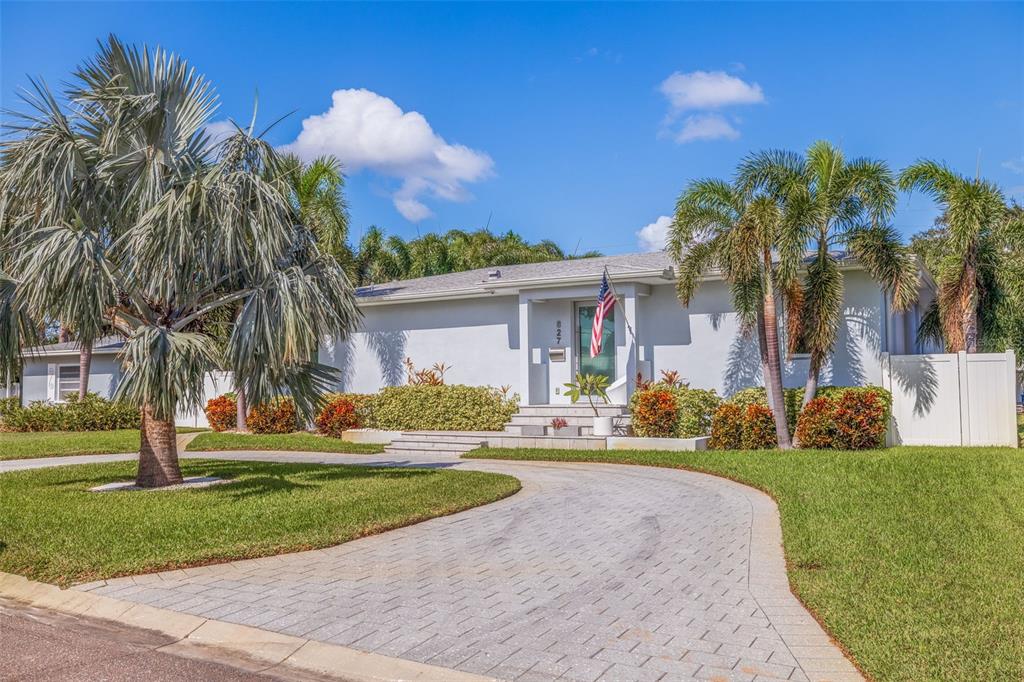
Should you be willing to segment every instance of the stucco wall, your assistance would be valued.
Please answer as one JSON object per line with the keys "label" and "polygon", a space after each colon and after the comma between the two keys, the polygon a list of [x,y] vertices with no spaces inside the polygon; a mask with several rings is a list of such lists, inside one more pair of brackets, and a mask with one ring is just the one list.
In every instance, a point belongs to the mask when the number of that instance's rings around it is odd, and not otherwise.
{"label": "stucco wall", "polygon": [[[32,401],[49,400],[51,397],[48,390],[48,365],[52,364],[77,366],[79,362],[78,353],[65,355],[26,358],[23,366],[22,389],[22,404],[26,405]],[[88,388],[89,392],[96,393],[105,398],[110,398],[116,389],[121,370],[116,354],[93,355]]]}
{"label": "stucco wall", "polygon": [[320,353],[320,361],[341,370],[339,390],[363,393],[374,392],[383,386],[405,384],[406,370],[402,363],[407,356],[420,370],[442,362],[453,367],[445,375],[446,382],[474,385],[512,386],[513,391],[521,392],[520,377],[518,298],[502,295],[494,298],[367,307],[363,309],[364,318],[359,330],[347,341],[327,345]]}
{"label": "stucco wall", "polygon": [[[321,352],[321,361],[342,369],[341,391],[372,392],[383,386],[405,384],[404,358],[410,357],[419,369],[440,361],[452,366],[445,379],[450,383],[509,385],[525,399],[525,375],[534,384],[531,399],[535,402],[564,402],[562,384],[571,379],[574,365],[574,301],[591,301],[592,287],[572,287],[491,298],[365,307],[362,328],[347,342],[325,347]],[[655,378],[663,370],[675,370],[694,387],[712,388],[725,395],[762,382],[756,338],[743,335],[725,283],[713,281],[703,284],[688,308],[681,307],[672,284],[639,287],[632,323],[638,337],[641,365],[649,363]],[[879,287],[862,271],[846,271],[843,316],[834,354],[822,370],[821,384],[856,385],[881,382],[880,354],[885,351],[900,352],[912,344],[915,313],[886,319],[885,303]],[[631,377],[635,372],[622,307],[616,310],[616,339],[617,375]],[[798,356],[784,363],[784,381],[787,386],[802,386],[806,378],[808,358]],[[520,304],[529,301],[528,368],[520,354]],[[559,345],[567,348],[565,363],[549,363],[548,348]],[[627,298],[633,295],[633,285],[620,285]],[[561,343],[556,336],[561,322]]]}
{"label": "stucco wall", "polygon": [[[733,312],[727,285],[719,280],[703,284],[688,308],[682,309],[672,285],[653,286],[649,297],[640,297],[638,303],[639,335],[643,358],[651,362],[654,376],[658,376],[661,370],[675,370],[694,387],[716,389],[720,394],[729,395],[745,387],[762,384],[756,337],[741,334],[738,316]],[[880,353],[885,350],[887,330],[882,321],[882,297],[880,289],[861,271],[844,272],[845,283],[843,318],[833,357],[822,370],[821,384],[856,385],[881,382]],[[791,387],[804,385],[808,360],[798,356],[784,364],[784,384]],[[894,335],[906,338],[902,326]],[[899,319],[894,324],[903,325]]]}

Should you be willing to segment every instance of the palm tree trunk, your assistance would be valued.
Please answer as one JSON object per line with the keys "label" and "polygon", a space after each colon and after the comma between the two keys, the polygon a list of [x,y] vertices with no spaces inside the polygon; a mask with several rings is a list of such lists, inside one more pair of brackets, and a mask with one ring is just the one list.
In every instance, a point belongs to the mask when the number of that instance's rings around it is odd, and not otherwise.
{"label": "palm tree trunk", "polygon": [[768,348],[766,338],[766,330],[763,309],[757,312],[757,327],[760,359],[762,375],[765,383],[766,397],[769,407],[773,404],[771,384],[768,380],[769,372]]}
{"label": "palm tree trunk", "polygon": [[807,378],[805,384],[804,396],[802,400],[801,409],[806,406],[809,402],[815,398],[819,383],[820,372],[822,361],[817,354],[812,352],[810,359]]}
{"label": "palm tree trunk", "polygon": [[973,263],[969,263],[965,268],[964,276],[968,283],[969,291],[965,301],[962,316],[964,343],[964,350],[968,353],[978,353],[978,291],[976,270]]}
{"label": "palm tree trunk", "polygon": [[141,442],[138,471],[136,481],[136,485],[142,488],[155,488],[178,484],[183,481],[179,466],[174,419],[159,420],[154,417],[150,405],[145,405],[142,412]]}
{"label": "palm tree trunk", "polygon": [[246,395],[243,387],[236,387],[236,430],[242,432],[247,432],[248,428],[246,422],[248,411]]}
{"label": "palm tree trunk", "polygon": [[766,290],[763,299],[764,334],[767,353],[767,365],[765,369],[765,380],[770,406],[772,410],[775,422],[778,444],[781,449],[787,450],[792,448],[786,415],[781,374],[781,365],[776,304],[774,295],[770,290]]}
{"label": "palm tree trunk", "polygon": [[89,382],[93,352],[92,342],[88,343],[83,343],[80,350],[79,359],[79,378],[80,382],[79,393],[79,401],[84,400],[88,392]]}

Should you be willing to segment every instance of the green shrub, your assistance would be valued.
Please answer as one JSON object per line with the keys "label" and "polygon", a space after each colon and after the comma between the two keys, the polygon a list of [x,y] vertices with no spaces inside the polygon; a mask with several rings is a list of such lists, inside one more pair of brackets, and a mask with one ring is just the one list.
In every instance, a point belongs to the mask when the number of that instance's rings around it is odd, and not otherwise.
{"label": "green shrub", "polygon": [[505,396],[499,391],[490,387],[476,387],[461,385],[407,385],[384,388],[372,400],[373,420],[376,428],[388,430],[439,430],[500,431],[518,409],[518,395]]}
{"label": "green shrub", "polygon": [[[791,434],[795,429],[802,405],[804,394],[804,388],[790,388],[783,391],[787,420]],[[727,401],[744,409],[751,404],[755,404],[769,407],[767,399],[766,389],[762,387],[753,387],[743,389],[732,395]],[[819,391],[830,387],[825,387]]]}
{"label": "green shrub", "polygon": [[20,401],[20,397],[10,397],[8,398],[0,399],[0,422],[8,414],[21,409]]}
{"label": "green shrub", "polygon": [[291,398],[281,397],[268,402],[258,405],[251,409],[246,419],[246,424],[249,430],[258,434],[281,434],[290,433],[299,430],[300,426],[294,402]]}
{"label": "green shrub", "polygon": [[866,387],[824,387],[815,399],[810,402],[801,414],[796,434],[800,447],[814,449],[857,450],[884,447],[889,421],[892,398],[889,392],[879,387],[870,386]]}
{"label": "green shrub", "polygon": [[743,429],[745,409],[729,402],[720,404],[713,417],[711,428],[711,435],[708,445],[709,449],[722,450],[737,450],[742,448],[743,442]]}
{"label": "green shrub", "polygon": [[746,407],[744,417],[742,433],[742,447],[747,450],[770,449],[777,447],[777,437],[774,418],[772,412],[768,407],[758,404],[751,404]]}
{"label": "green shrub", "polygon": [[638,429],[637,415],[641,402],[649,392],[668,393],[675,399],[677,417],[675,425],[667,436],[651,436],[655,437],[667,437],[688,438],[710,434],[713,417],[721,401],[715,390],[694,389],[685,385],[659,382],[647,384],[633,393],[630,402],[633,430],[637,435],[644,436],[645,425],[643,415]]}
{"label": "green shrub", "polygon": [[721,403],[721,399],[714,390],[687,388],[677,389],[677,397],[680,409],[677,437],[686,438],[706,435],[710,434],[713,416]]}
{"label": "green shrub", "polygon": [[96,431],[140,428],[140,413],[138,409],[121,402],[110,401],[90,392],[82,401],[75,395],[69,395],[66,402],[54,404],[36,400],[23,408],[17,407],[4,414],[2,418],[4,429],[11,431],[32,432],[57,431]]}

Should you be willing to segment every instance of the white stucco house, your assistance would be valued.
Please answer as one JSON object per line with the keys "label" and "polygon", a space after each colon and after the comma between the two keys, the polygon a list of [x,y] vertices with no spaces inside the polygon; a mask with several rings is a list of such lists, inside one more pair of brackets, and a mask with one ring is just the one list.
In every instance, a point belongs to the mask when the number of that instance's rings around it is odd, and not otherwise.
{"label": "white stucco house", "polygon": [[[762,382],[756,340],[742,335],[726,284],[714,273],[709,273],[690,306],[683,308],[676,297],[672,262],[666,253],[656,252],[483,269],[369,286],[357,290],[363,320],[359,330],[346,340],[327,340],[320,350],[320,361],[340,369],[339,391],[366,393],[406,382],[406,357],[421,369],[440,362],[451,367],[445,374],[446,382],[510,387],[526,405],[568,404],[564,386],[578,371],[607,374],[613,403],[626,404],[638,373],[646,378],[657,377],[662,370],[675,370],[693,387],[716,389],[722,396]],[[844,257],[844,320],[833,357],[823,370],[822,384],[857,385],[882,383],[881,355],[932,351],[918,347],[915,338],[920,315],[934,294],[930,279],[925,276],[920,303],[905,314],[892,313],[886,295],[856,261]],[[78,388],[78,348],[74,343],[49,345],[26,351],[21,391],[23,405],[34,400],[58,401]],[[95,348],[89,389],[108,397],[115,391],[121,372],[117,356],[122,342],[106,338]],[[605,327],[604,350],[598,358],[589,358],[591,326],[600,282],[606,267],[619,301]],[[788,386],[803,385],[808,360],[798,355],[785,363],[785,381]],[[231,390],[222,379],[220,390]]]}
{"label": "white stucco house", "polygon": [[[406,382],[405,358],[421,369],[440,362],[452,367],[445,374],[446,382],[511,387],[525,405],[567,404],[564,385],[579,371],[605,374],[610,378],[612,402],[625,405],[638,375],[657,378],[662,370],[675,370],[694,387],[713,389],[724,395],[761,383],[757,340],[743,335],[725,283],[714,273],[709,273],[690,306],[683,308],[677,298],[672,261],[665,252],[656,252],[484,269],[364,287],[357,292],[364,317],[360,330],[347,340],[324,344],[319,360],[341,370],[339,390],[363,393]],[[917,347],[916,332],[921,314],[934,295],[931,280],[925,276],[919,304],[906,313],[893,314],[885,294],[856,261],[844,257],[844,320],[833,357],[823,371],[822,384],[857,385],[881,383],[881,355],[931,351]],[[606,267],[618,298],[612,323],[605,326],[604,352],[597,358],[589,358],[591,327],[599,286]],[[798,387],[805,381],[808,359],[798,356],[785,363],[785,383]]]}
{"label": "white stucco house", "polygon": [[[20,387],[21,402],[24,406],[33,401],[63,402],[68,394],[78,394],[80,383],[79,359],[80,347],[78,342],[64,342],[27,349],[23,352],[23,365]],[[116,389],[122,370],[118,355],[124,342],[116,337],[107,337],[99,340],[94,346],[89,376],[89,391],[109,398]]]}

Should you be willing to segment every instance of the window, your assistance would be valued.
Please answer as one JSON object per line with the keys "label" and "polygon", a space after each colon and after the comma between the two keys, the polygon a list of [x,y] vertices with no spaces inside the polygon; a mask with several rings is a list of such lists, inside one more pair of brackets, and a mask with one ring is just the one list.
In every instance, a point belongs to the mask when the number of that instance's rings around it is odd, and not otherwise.
{"label": "window", "polygon": [[62,365],[58,367],[57,401],[65,401],[68,395],[74,394],[77,395],[80,387],[80,367],[77,365]]}

